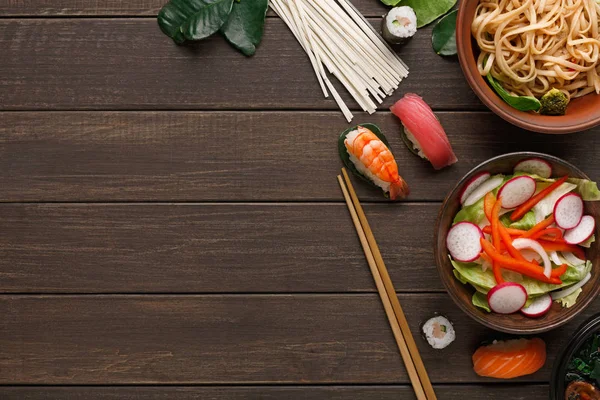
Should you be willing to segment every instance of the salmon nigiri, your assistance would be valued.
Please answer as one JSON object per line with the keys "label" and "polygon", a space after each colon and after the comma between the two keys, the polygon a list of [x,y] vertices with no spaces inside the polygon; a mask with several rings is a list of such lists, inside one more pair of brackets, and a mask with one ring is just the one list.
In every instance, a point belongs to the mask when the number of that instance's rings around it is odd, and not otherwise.
{"label": "salmon nigiri", "polygon": [[545,364],[546,358],[546,346],[544,341],[538,338],[531,339],[517,339],[505,341],[495,341],[489,345],[479,347],[472,357],[475,372],[481,376],[503,379],[509,379],[534,373],[540,369]]}
{"label": "salmon nigiri", "polygon": [[385,143],[378,138],[372,131],[362,126],[357,126],[356,129],[348,133],[344,141],[344,144],[352,162],[358,171],[378,186],[385,192],[389,192],[389,198],[393,200],[406,197],[409,193],[409,188],[405,181],[399,176],[397,164],[390,150]]}
{"label": "salmon nigiri", "polygon": [[411,141],[418,155],[429,160],[435,169],[441,169],[458,161],[442,126],[430,107],[423,100],[420,96],[412,93],[408,93],[401,99],[394,104],[390,109],[393,114],[400,118],[404,127],[406,138]]}

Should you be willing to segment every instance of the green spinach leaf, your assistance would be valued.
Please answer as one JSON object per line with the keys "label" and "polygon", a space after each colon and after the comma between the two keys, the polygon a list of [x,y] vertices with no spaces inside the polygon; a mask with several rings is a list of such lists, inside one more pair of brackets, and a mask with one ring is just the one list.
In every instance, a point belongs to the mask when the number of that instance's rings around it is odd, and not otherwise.
{"label": "green spinach leaf", "polygon": [[540,109],[541,105],[540,101],[534,97],[528,96],[514,96],[507,92],[497,80],[489,73],[486,78],[492,87],[501,98],[508,104],[514,108],[521,111],[537,111]]}
{"label": "green spinach leaf", "polygon": [[457,10],[454,10],[442,18],[440,20],[433,29],[432,36],[432,45],[434,50],[438,55],[447,56],[457,55],[456,38],[456,24]]}
{"label": "green spinach leaf", "polygon": [[221,31],[230,44],[247,56],[250,56],[254,54],[258,45],[261,41],[263,35],[265,18],[268,7],[268,0],[236,0],[233,5],[232,10],[226,23],[221,27]]}
{"label": "green spinach leaf", "polygon": [[380,0],[385,4],[391,6],[408,6],[413,9],[417,17],[417,27],[420,28],[432,22],[449,11],[457,2],[457,0]]}
{"label": "green spinach leaf", "polygon": [[170,0],[160,11],[158,15],[158,23],[161,29],[165,34],[173,39],[175,43],[180,44],[186,40],[201,40],[211,35],[219,30],[227,20],[232,8],[233,0]]}

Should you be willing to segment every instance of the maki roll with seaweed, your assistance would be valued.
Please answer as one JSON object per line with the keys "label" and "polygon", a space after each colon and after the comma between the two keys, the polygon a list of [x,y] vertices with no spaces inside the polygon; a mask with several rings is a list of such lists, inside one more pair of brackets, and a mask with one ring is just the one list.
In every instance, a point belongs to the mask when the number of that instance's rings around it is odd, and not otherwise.
{"label": "maki roll with seaweed", "polygon": [[344,131],[340,137],[338,144],[340,156],[346,167],[357,176],[370,183],[382,189],[391,200],[402,199],[409,194],[409,187],[399,174],[397,164],[389,148],[387,140],[376,125],[370,124],[363,124]]}
{"label": "maki roll with seaweed", "polygon": [[383,17],[382,26],[382,35],[385,40],[392,44],[399,44],[404,42],[413,36],[414,36],[417,30],[417,18],[413,9],[407,5],[393,8]]}
{"label": "maki roll with seaweed", "polygon": [[448,346],[454,341],[456,336],[454,328],[451,322],[447,318],[438,315],[426,321],[422,328],[423,333],[430,346],[436,349],[442,349]]}

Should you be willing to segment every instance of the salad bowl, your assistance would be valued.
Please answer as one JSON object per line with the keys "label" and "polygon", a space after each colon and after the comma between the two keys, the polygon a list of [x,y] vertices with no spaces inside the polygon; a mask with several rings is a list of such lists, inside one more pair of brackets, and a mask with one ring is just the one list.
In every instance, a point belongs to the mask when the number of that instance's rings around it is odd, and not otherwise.
{"label": "salad bowl", "polygon": [[[593,242],[585,252],[586,260],[592,261],[591,278],[583,287],[575,303],[566,308],[554,300],[550,310],[541,317],[533,318],[526,316],[520,312],[509,314],[500,314],[487,311],[474,305],[474,296],[475,289],[470,285],[461,283],[454,273],[454,268],[446,244],[448,233],[453,224],[455,217],[461,208],[460,198],[462,190],[471,179],[485,171],[491,174],[512,174],[514,166],[520,161],[531,158],[541,159],[549,164],[552,168],[554,177],[568,176],[571,178],[590,179],[586,174],[571,164],[559,158],[544,154],[529,152],[517,152],[503,155],[487,160],[466,174],[446,197],[439,213],[435,229],[434,250],[437,268],[441,279],[448,293],[453,300],[465,313],[478,322],[490,328],[503,332],[514,334],[535,334],[551,330],[565,324],[586,308],[596,297],[600,290],[600,275],[597,271],[600,266],[600,256],[598,242]],[[600,214],[600,201],[584,201],[584,213],[593,217],[597,221]]]}

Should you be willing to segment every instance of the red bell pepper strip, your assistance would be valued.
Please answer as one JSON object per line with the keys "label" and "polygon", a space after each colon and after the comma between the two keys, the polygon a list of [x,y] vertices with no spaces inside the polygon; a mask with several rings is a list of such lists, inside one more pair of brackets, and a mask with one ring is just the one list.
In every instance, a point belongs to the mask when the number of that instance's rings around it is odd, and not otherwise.
{"label": "red bell pepper strip", "polygon": [[517,260],[513,258],[501,255],[494,247],[494,246],[483,238],[481,238],[480,242],[486,254],[488,254],[493,261],[499,264],[502,268],[511,270],[540,281],[557,285],[562,284],[562,281],[556,277],[547,278],[543,273],[543,268],[539,266],[529,262]]}
{"label": "red bell pepper strip", "polygon": [[[501,208],[502,200],[501,198],[498,198],[494,204],[491,213],[491,218],[490,220],[492,228],[492,241],[495,248],[499,249],[502,242],[499,225],[501,225],[498,215]],[[499,264],[496,260],[492,260],[492,268],[496,282],[498,284],[505,283],[501,273]]]}
{"label": "red bell pepper strip", "polygon": [[523,234],[522,237],[525,238],[530,238],[537,233],[544,230],[554,223],[554,217],[555,216],[551,215],[550,216],[535,225],[530,229]]}
{"label": "red bell pepper strip", "polygon": [[504,244],[509,254],[514,258],[518,260],[525,261],[526,260],[519,251],[512,244],[512,239],[506,229],[502,224],[499,224],[499,233]]}
{"label": "red bell pepper strip", "polygon": [[540,201],[565,182],[568,178],[568,176],[564,176],[553,183],[546,188],[541,191],[515,210],[511,215],[511,220],[515,221],[520,219],[529,211]]}
{"label": "red bell pepper strip", "polygon": [[563,275],[566,271],[568,267],[567,264],[562,264],[562,265],[552,270],[551,277],[555,277],[558,278]]}
{"label": "red bell pepper strip", "polygon": [[496,200],[495,197],[492,192],[488,192],[484,198],[484,212],[489,222],[491,223],[492,219],[492,211]]}
{"label": "red bell pepper strip", "polygon": [[570,245],[563,241],[554,241],[538,240],[538,241],[546,251],[556,251],[571,252],[579,258],[583,260],[586,260],[585,251],[581,247],[574,245]]}
{"label": "red bell pepper strip", "polygon": [[530,238],[534,240],[542,238],[542,239],[550,241],[562,240],[563,239],[563,235],[561,230],[557,228],[547,228],[545,229],[540,231],[532,235]]}
{"label": "red bell pepper strip", "polygon": [[[519,236],[523,235],[526,231],[512,228],[504,227],[505,231],[511,236]],[[486,225],[482,230],[484,233],[491,234],[492,230],[491,225]]]}

